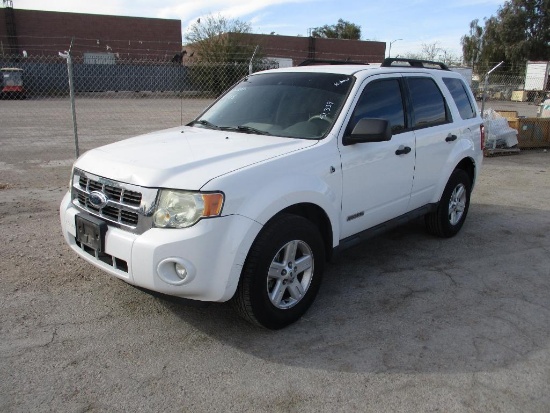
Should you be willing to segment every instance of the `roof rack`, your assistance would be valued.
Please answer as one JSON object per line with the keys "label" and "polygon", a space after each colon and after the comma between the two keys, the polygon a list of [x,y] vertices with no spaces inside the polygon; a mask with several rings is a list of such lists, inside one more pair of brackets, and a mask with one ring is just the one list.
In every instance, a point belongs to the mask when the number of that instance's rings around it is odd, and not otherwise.
{"label": "roof rack", "polygon": [[306,59],[301,63],[297,66],[302,66],[325,65],[369,65],[369,63],[361,62],[355,62],[347,60],[345,61],[336,60],[314,59]]}
{"label": "roof rack", "polygon": [[[443,70],[450,71],[447,65],[441,62],[436,62],[432,61],[415,59],[399,58],[385,58],[381,66],[382,67],[393,67],[408,68],[406,67],[415,68],[422,68]],[[400,63],[394,65],[395,62]]]}

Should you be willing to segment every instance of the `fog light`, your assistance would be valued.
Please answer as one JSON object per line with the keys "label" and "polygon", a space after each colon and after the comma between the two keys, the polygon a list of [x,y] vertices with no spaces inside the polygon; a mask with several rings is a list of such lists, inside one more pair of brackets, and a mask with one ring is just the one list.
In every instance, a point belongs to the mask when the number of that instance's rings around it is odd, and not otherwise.
{"label": "fog light", "polygon": [[179,257],[169,257],[158,263],[157,270],[158,277],[164,282],[173,286],[183,286],[193,281],[196,275],[196,270],[193,264],[189,261]]}
{"label": "fog light", "polygon": [[178,277],[183,280],[186,278],[188,274],[187,270],[183,265],[179,263],[175,263],[175,271]]}

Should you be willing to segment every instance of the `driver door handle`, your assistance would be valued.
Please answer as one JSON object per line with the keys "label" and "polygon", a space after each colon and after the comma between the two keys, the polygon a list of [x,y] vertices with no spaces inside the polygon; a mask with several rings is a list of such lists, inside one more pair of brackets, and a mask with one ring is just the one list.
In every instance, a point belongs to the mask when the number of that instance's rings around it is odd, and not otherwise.
{"label": "driver door handle", "polygon": [[400,155],[407,154],[411,152],[411,148],[410,147],[401,145],[395,152],[396,155]]}

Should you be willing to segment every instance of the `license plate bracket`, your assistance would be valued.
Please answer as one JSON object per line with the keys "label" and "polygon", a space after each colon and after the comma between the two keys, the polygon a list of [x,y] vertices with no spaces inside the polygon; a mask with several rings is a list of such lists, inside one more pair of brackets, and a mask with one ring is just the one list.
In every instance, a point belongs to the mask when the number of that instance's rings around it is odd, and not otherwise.
{"label": "license plate bracket", "polygon": [[81,215],[75,215],[76,237],[77,241],[90,248],[98,252],[104,252],[105,236],[107,231],[107,227],[106,223],[93,217],[84,217]]}

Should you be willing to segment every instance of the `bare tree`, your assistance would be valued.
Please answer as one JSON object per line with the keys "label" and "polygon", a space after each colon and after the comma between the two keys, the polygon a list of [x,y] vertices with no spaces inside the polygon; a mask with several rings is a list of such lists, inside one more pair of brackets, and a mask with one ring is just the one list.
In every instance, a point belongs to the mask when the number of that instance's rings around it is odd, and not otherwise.
{"label": "bare tree", "polygon": [[440,42],[435,42],[431,43],[422,43],[421,50],[421,54],[425,60],[436,60],[441,54],[445,52],[440,46]]}
{"label": "bare tree", "polygon": [[412,52],[407,53],[401,57],[412,59],[426,60],[435,61],[439,61],[444,63],[448,65],[459,65],[461,62],[461,58],[454,53],[440,46],[440,42],[435,42],[431,43],[422,43],[421,47],[421,51],[416,53]]}

